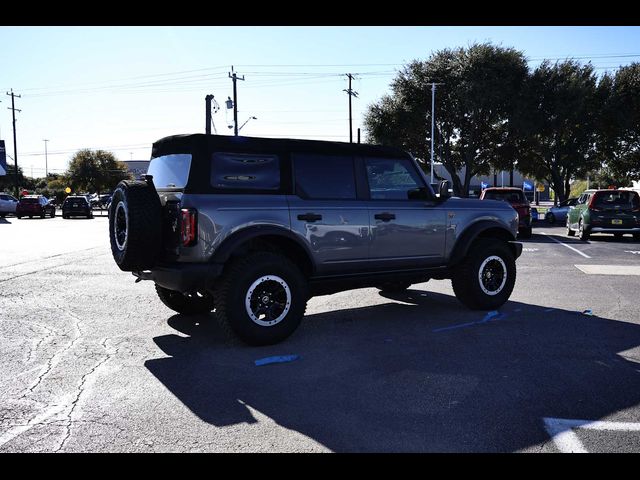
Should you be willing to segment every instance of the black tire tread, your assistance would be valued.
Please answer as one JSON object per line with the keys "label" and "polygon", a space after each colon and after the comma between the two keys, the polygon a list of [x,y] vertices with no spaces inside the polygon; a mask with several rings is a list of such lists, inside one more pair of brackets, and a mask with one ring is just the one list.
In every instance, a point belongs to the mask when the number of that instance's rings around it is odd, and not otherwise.
{"label": "black tire tread", "polygon": [[111,208],[115,210],[120,199],[116,197],[122,190],[129,215],[128,240],[124,253],[119,251],[113,238],[114,210],[109,213],[109,232],[112,251],[115,260],[121,270],[126,271],[134,271],[150,269],[155,265],[160,254],[161,248],[161,229],[162,223],[160,201],[155,189],[144,181],[123,180],[118,185],[114,194],[116,201],[111,203]]}
{"label": "black tire tread", "polygon": [[[258,339],[248,338],[234,328],[230,313],[232,308],[230,304],[231,296],[235,288],[234,279],[240,278],[248,269],[263,263],[276,264],[281,267],[290,268],[300,276],[302,280],[295,286],[303,289],[302,295],[304,299],[301,316],[305,315],[308,296],[306,281],[295,265],[286,256],[271,252],[256,252],[232,261],[226,266],[222,276],[218,280],[213,291],[213,301],[216,307],[216,316],[220,327],[229,340],[234,341],[238,338],[248,344],[256,346],[277,343],[284,339],[262,341]],[[290,285],[291,289],[294,285]]]}
{"label": "black tire tread", "polygon": [[162,303],[169,308],[179,313],[189,315],[206,314],[212,312],[214,309],[213,297],[190,297],[180,294],[182,293],[160,287],[156,283],[155,287],[157,294]]}
{"label": "black tire tread", "polygon": [[[475,241],[471,246],[467,256],[456,268],[452,276],[452,286],[456,297],[465,305],[474,310],[489,310],[497,308],[506,302],[511,295],[516,279],[515,260],[507,244],[498,239],[480,238]],[[494,302],[488,302],[486,298],[479,297],[474,290],[474,282],[477,277],[477,273],[474,266],[474,260],[476,256],[483,256],[486,249],[495,249],[497,243],[503,251],[503,254],[510,257],[514,265],[513,274],[513,281],[506,284],[504,291],[494,298]],[[506,296],[505,301],[497,301],[497,299]]]}

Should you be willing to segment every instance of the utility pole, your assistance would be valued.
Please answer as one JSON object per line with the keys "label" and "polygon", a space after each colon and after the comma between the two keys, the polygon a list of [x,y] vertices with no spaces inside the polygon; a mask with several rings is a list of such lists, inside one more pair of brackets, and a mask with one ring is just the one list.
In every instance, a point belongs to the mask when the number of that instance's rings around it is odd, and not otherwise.
{"label": "utility pole", "polygon": [[244,76],[240,79],[234,72],[233,65],[231,71],[228,75],[232,79],[233,83],[233,92],[234,124],[234,135],[238,137],[238,131],[239,131],[238,127],[237,116],[238,111],[237,106],[237,80],[245,81]]}
{"label": "utility pole", "polygon": [[8,108],[12,110],[13,118],[13,135],[14,151],[15,173],[15,188],[16,198],[19,198],[18,173],[18,163],[16,135],[16,126],[15,111],[21,112],[21,110],[15,108],[15,97],[21,98],[21,95],[14,95],[12,88],[10,93],[5,92],[12,97],[12,107]]}
{"label": "utility pole", "polygon": [[358,97],[358,92],[352,90],[352,79],[354,78],[352,74],[350,73],[346,74],[349,80],[349,89],[343,89],[343,91],[347,93],[349,97],[349,139],[350,143],[353,143],[352,124],[352,97]]}
{"label": "utility pole", "polygon": [[207,135],[211,135],[211,101],[213,100],[214,96],[210,94],[205,96],[206,110],[205,115],[206,121],[205,119],[206,124],[205,131]]}
{"label": "utility pole", "polygon": [[48,176],[48,160],[47,145],[48,139],[43,139],[43,140],[45,143],[45,178],[49,177]]}

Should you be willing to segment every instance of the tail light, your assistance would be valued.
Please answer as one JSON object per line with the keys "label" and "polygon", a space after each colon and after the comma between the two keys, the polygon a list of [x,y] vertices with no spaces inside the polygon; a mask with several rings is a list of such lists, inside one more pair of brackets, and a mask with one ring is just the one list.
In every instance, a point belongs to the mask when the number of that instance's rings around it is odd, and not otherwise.
{"label": "tail light", "polygon": [[594,203],[597,196],[597,194],[593,194],[589,202],[588,209],[598,212],[602,210],[598,208],[595,208]]}
{"label": "tail light", "polygon": [[197,210],[193,209],[181,209],[181,241],[183,246],[191,246],[195,244],[197,240]]}

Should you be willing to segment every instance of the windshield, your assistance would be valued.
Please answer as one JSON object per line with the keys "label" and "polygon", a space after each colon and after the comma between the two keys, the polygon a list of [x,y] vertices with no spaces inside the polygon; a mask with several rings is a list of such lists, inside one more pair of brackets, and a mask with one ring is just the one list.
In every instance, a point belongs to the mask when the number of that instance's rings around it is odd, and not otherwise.
{"label": "windshield", "polygon": [[174,154],[157,157],[151,160],[147,173],[153,176],[153,182],[156,188],[184,188],[187,182],[192,158],[192,154]]}
{"label": "windshield", "polygon": [[490,190],[485,192],[484,199],[496,200],[505,201],[511,203],[526,203],[523,192],[515,190],[500,191],[494,190]]}

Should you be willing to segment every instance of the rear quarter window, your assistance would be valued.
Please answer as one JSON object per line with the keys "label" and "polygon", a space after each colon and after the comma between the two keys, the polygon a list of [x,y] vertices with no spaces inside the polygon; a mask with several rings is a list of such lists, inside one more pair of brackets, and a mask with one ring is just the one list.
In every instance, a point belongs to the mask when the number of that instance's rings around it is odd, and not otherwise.
{"label": "rear quarter window", "polygon": [[223,189],[272,190],[277,191],[280,187],[280,158],[274,154],[258,154],[236,153],[217,152],[212,154],[211,167],[211,187]]}
{"label": "rear quarter window", "polygon": [[172,154],[158,157],[152,159],[147,170],[147,174],[153,176],[153,182],[156,188],[184,188],[187,183],[191,166],[192,154]]}

